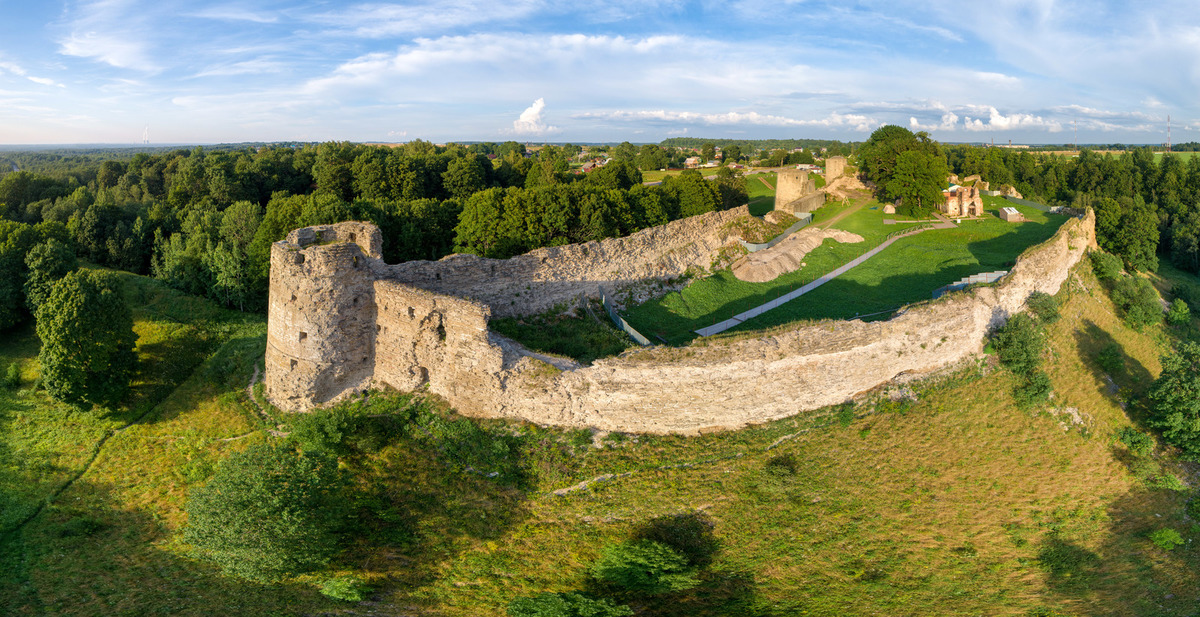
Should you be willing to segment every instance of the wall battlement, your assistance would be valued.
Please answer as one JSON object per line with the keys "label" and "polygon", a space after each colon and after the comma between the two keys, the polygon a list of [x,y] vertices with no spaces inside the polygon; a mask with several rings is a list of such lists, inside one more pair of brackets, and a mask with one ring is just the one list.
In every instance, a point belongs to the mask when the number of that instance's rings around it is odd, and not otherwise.
{"label": "wall battlement", "polygon": [[766,421],[841,402],[905,373],[932,371],[980,353],[987,332],[1021,309],[1032,291],[1055,293],[1094,240],[1094,214],[1066,222],[1053,238],[1022,253],[1010,273],[993,286],[974,288],[908,307],[887,322],[831,321],[750,337],[677,348],[654,347],[634,350],[584,366],[531,353],[486,328],[492,314],[532,314],[599,288],[711,266],[729,240],[726,222],[744,214],[743,209],[694,217],[618,239],[540,250],[504,261],[457,255],[438,261],[386,265],[379,258],[379,231],[365,222],[299,229],[272,247],[266,383],[267,398],[282,409],[301,412],[381,385],[407,391],[421,386],[444,397],[464,415],[506,417],[562,426],[589,426],[605,430],[690,433]]}

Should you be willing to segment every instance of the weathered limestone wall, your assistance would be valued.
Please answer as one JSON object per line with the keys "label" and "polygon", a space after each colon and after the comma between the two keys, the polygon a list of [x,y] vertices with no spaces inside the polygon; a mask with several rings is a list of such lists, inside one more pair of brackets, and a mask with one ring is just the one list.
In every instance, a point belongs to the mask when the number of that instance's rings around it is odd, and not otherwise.
{"label": "weathered limestone wall", "polygon": [[774,209],[785,211],[794,215],[805,212],[811,212],[819,208],[824,204],[825,194],[817,190],[815,181],[809,176],[807,171],[790,169],[778,172],[777,177],[775,201]]}
{"label": "weathered limestone wall", "polygon": [[843,175],[846,163],[845,157],[841,156],[834,156],[826,159],[825,164],[825,176],[826,186]]}
{"label": "weathered limestone wall", "polygon": [[[564,426],[591,426],[606,430],[690,433],[707,429],[736,427],[783,417],[843,401],[905,373],[935,370],[979,353],[987,331],[1021,309],[1032,291],[1055,293],[1094,239],[1094,216],[1089,212],[1085,218],[1068,221],[1052,239],[1023,253],[1009,274],[994,286],[975,288],[911,307],[887,322],[827,322],[755,338],[707,341],[689,347],[636,350],[583,367],[564,362],[555,368],[486,329],[488,307],[475,301],[447,296],[389,280],[377,280],[371,288],[379,309],[369,314],[377,330],[372,344],[373,382],[406,390],[424,384],[467,415],[508,417]],[[268,396],[284,409],[301,410],[334,397],[326,384],[338,383],[332,377],[316,384],[321,396],[304,395],[305,378],[337,373],[336,366],[353,362],[363,354],[331,345],[329,357],[312,359],[313,367],[286,380],[272,374],[286,369],[286,363],[271,360],[273,349],[294,338],[293,326],[276,324],[276,311],[295,312],[287,303],[276,305],[277,288],[286,293],[285,282],[299,283],[289,271],[276,285],[275,259],[289,257],[286,247],[273,256],[271,321],[268,350]],[[350,370],[341,383],[354,383],[362,371]],[[324,277],[310,287],[315,294],[321,284],[336,284]],[[343,313],[357,323],[353,310]]]}
{"label": "weathered limestone wall", "polygon": [[325,403],[348,391],[361,389],[370,383],[374,368],[375,274],[370,267],[381,258],[382,241],[378,228],[368,223],[343,223],[335,226],[321,226],[294,230],[287,239],[272,245],[265,388],[267,397],[281,407],[288,409],[305,408]]}
{"label": "weathered limestone wall", "polygon": [[732,221],[749,215],[747,205],[734,209],[687,218],[637,232],[627,237],[540,249],[506,260],[489,259],[471,255],[452,255],[436,262],[414,261],[381,268],[378,276],[436,292],[467,297],[488,305],[494,315],[500,317],[536,314],[560,304],[576,302],[581,295],[596,298],[600,285],[610,290],[650,278],[676,277],[690,270],[709,270],[721,257],[723,248],[740,238],[738,232],[726,226]]}

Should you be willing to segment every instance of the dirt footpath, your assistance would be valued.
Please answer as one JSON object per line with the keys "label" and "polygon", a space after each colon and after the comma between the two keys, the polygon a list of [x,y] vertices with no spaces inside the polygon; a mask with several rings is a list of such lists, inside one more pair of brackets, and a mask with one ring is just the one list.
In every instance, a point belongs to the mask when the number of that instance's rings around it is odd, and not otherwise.
{"label": "dirt footpath", "polygon": [[751,282],[766,282],[774,279],[783,274],[794,271],[802,265],[804,256],[823,243],[826,238],[832,238],[841,243],[858,243],[864,241],[861,236],[843,230],[808,227],[789,236],[773,247],[747,255],[734,263],[731,267],[734,276],[740,280]]}

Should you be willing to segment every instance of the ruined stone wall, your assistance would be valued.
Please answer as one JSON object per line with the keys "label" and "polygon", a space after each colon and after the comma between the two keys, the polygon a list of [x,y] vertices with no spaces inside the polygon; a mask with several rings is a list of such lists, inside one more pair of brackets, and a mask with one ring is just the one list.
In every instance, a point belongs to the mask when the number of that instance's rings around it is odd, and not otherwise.
{"label": "ruined stone wall", "polygon": [[825,176],[826,186],[843,175],[846,163],[845,157],[841,156],[834,156],[826,159],[825,164]]}
{"label": "ruined stone wall", "polygon": [[[688,347],[636,350],[583,367],[570,362],[550,364],[486,329],[488,307],[478,302],[424,290],[392,280],[377,280],[371,288],[379,307],[373,347],[373,383],[407,390],[425,384],[464,414],[488,417],[507,417],[563,426],[590,426],[606,430],[686,433],[766,421],[837,403],[889,381],[899,374],[935,370],[979,353],[987,331],[1021,309],[1032,291],[1055,293],[1094,239],[1094,216],[1089,212],[1085,218],[1067,221],[1052,239],[1023,253],[1009,274],[995,285],[949,294],[938,300],[909,307],[887,322],[832,321],[749,338],[701,341]],[[276,324],[276,310],[291,310],[275,303],[277,285],[273,253],[271,322],[268,349],[268,392],[272,401],[286,409],[305,409],[320,398],[332,399],[327,389],[316,398],[284,388],[304,388],[303,379],[282,380],[272,375],[286,366],[270,360],[275,339],[291,340],[291,328]],[[300,377],[322,375],[361,356],[356,349],[328,356]]]}
{"label": "ruined stone wall", "polygon": [[817,190],[815,182],[806,171],[790,169],[778,172],[777,177],[775,201],[774,209],[796,214],[813,211],[821,207],[825,201],[825,194]]}
{"label": "ruined stone wall", "polygon": [[691,217],[640,231],[629,236],[557,247],[543,248],[506,260],[481,258],[474,255],[453,255],[434,262],[416,260],[379,269],[379,276],[427,290],[470,298],[488,305],[496,317],[516,316],[540,313],[560,304],[577,302],[580,296],[597,297],[600,285],[611,291],[645,279],[675,277],[690,271],[707,271],[722,259],[722,250],[741,237],[728,223],[749,215],[748,206],[738,208]]}

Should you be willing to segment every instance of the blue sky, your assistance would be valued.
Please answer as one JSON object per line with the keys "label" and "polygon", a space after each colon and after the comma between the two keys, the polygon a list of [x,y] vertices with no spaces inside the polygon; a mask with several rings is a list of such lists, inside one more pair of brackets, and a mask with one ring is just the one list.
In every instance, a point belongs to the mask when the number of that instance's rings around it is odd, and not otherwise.
{"label": "blue sky", "polygon": [[610,141],[656,142],[672,136],[862,140],[881,124],[897,123],[947,141],[1071,143],[1076,123],[1080,143],[1158,143],[1166,140],[1167,115],[1172,117],[1172,141],[1200,141],[1200,9],[1193,0],[1132,3],[1044,0],[827,2],[816,0],[630,1],[440,0],[433,2],[348,2],[251,0],[227,3],[166,0],[0,1],[0,143],[136,143],[147,129],[152,144],[298,140],[404,141],[427,140]]}

